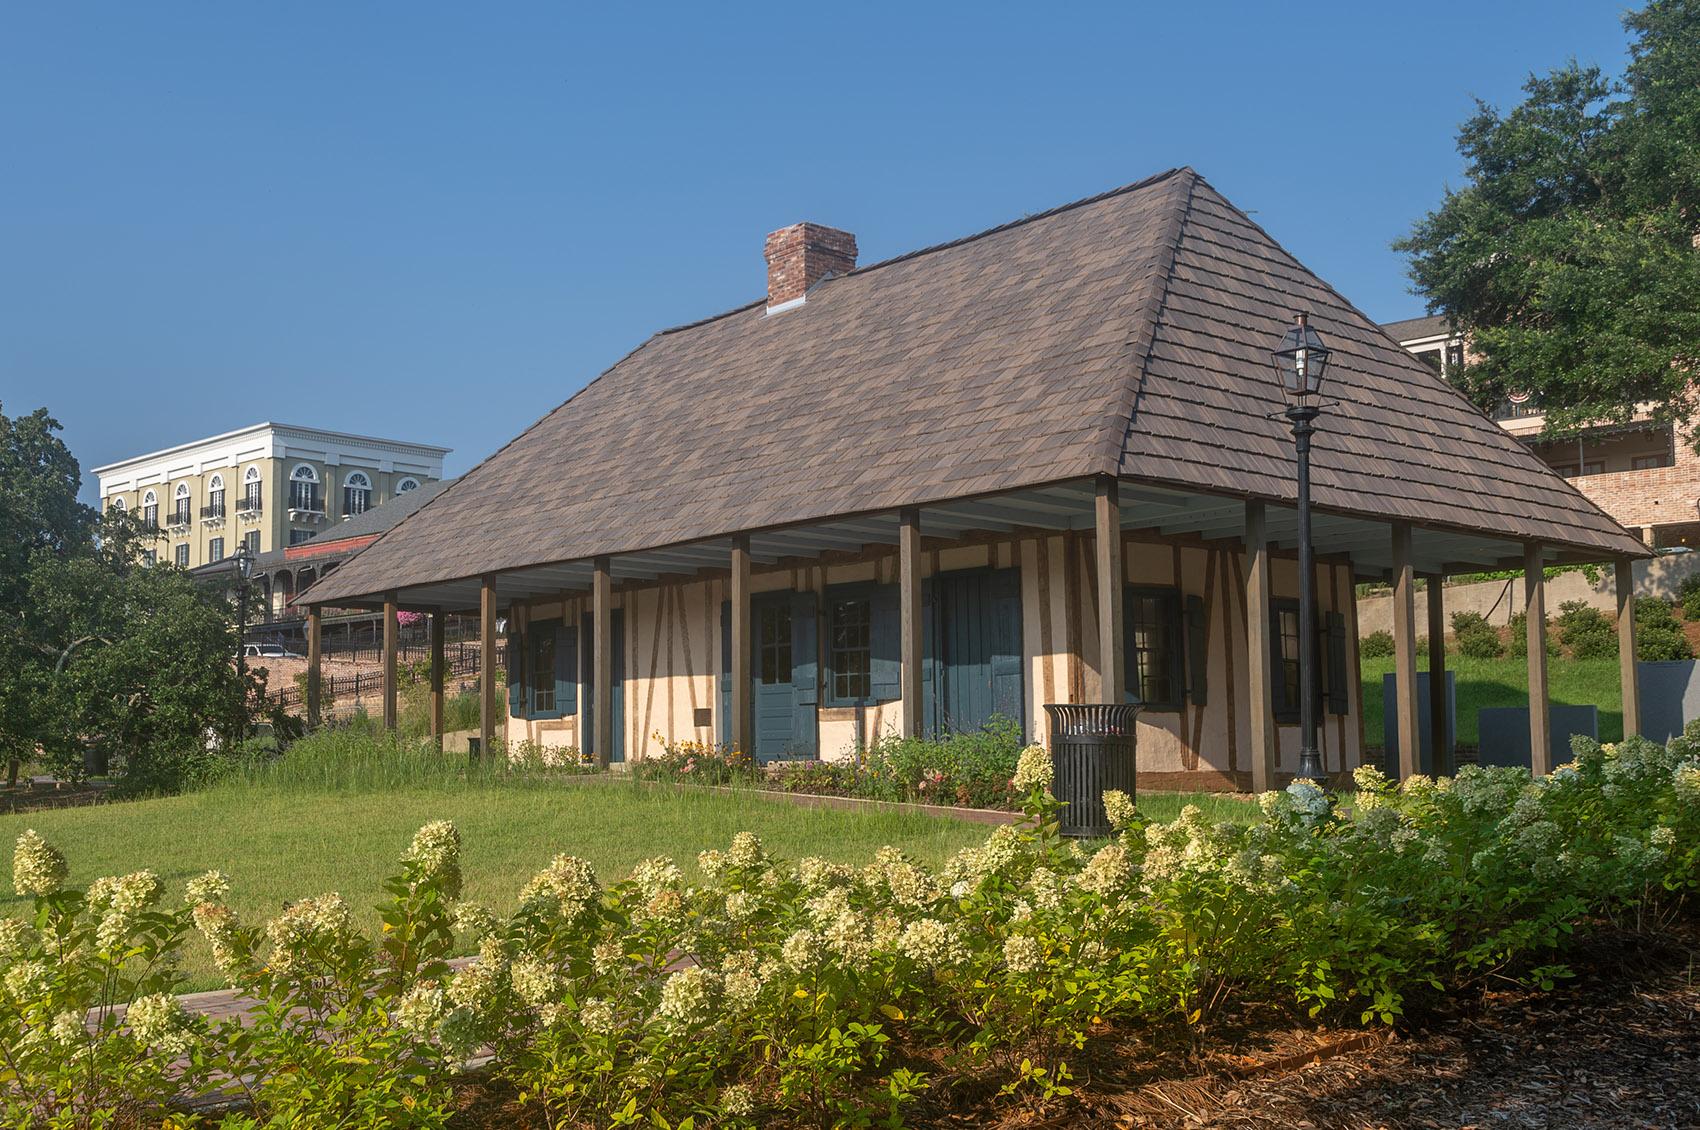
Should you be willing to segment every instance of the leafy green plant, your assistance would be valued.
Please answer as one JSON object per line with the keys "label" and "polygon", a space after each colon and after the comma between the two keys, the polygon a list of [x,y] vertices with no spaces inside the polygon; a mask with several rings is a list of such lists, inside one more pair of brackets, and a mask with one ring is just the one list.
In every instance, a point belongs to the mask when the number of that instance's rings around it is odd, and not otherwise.
{"label": "leafy green plant", "polygon": [[1562,602],[1556,624],[1559,642],[1577,659],[1601,658],[1614,654],[1617,646],[1615,631],[1611,622],[1603,613],[1585,601],[1576,600]]}
{"label": "leafy green plant", "polygon": [[1498,630],[1479,612],[1461,610],[1452,614],[1451,621],[1460,655],[1474,658],[1496,658],[1504,654],[1505,647]]}
{"label": "leafy green plant", "polygon": [[1377,630],[1362,638],[1359,644],[1359,655],[1366,658],[1386,658],[1394,655],[1394,642],[1391,633],[1386,630]]}

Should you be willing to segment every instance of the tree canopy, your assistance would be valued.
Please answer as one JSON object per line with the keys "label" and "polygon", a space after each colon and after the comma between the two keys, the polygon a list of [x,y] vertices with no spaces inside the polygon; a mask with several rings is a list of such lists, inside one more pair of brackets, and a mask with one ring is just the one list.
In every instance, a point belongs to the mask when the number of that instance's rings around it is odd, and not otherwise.
{"label": "tree canopy", "polygon": [[76,501],[81,482],[77,463],[57,434],[59,424],[44,409],[10,420],[0,411],[0,757],[42,761],[55,770],[74,776],[81,770],[85,742],[104,748],[136,788],[170,787],[185,768],[206,757],[208,731],[226,736],[240,732],[256,681],[241,682],[232,662],[237,642],[235,616],[225,595],[199,585],[187,572],[172,565],[141,566],[140,542],[152,535],[122,511],[105,515]]}
{"label": "tree canopy", "polygon": [[1486,411],[1514,392],[1532,392],[1546,411],[1549,432],[1570,431],[1592,423],[1627,421],[1648,404],[1655,419],[1688,422],[1700,411],[1700,249],[1700,0],[1657,0],[1623,20],[1634,37],[1624,75],[1615,80],[1575,60],[1524,83],[1525,99],[1508,113],[1478,100],[1476,113],[1460,127],[1457,147],[1466,160],[1467,184],[1453,190],[1393,248],[1408,254],[1413,290],[1471,343],[1458,384]]}

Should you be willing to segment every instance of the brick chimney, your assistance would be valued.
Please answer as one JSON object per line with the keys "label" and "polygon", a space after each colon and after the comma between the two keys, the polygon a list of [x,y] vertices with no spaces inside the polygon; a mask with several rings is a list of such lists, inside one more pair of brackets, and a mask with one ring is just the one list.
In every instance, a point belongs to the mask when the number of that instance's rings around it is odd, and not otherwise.
{"label": "brick chimney", "polygon": [[799,223],[772,233],[766,238],[765,255],[768,266],[768,287],[767,310],[771,313],[803,302],[809,289],[828,274],[844,274],[855,268],[858,251],[854,234],[813,223]]}

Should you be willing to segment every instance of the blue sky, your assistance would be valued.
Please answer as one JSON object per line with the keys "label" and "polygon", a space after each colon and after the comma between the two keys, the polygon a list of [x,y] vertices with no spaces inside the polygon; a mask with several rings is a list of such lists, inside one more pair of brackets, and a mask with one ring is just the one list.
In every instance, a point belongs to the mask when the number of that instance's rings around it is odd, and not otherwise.
{"label": "blue sky", "polygon": [[1453,132],[1478,97],[1508,107],[1527,74],[1575,57],[1621,72],[1626,42],[1617,5],[1597,3],[1253,4],[457,4],[408,3],[190,4],[6,3],[0,22],[0,403],[9,416],[45,405],[62,421],[93,498],[91,467],[268,419],[452,446],[448,472],[464,472],[657,330],[745,303],[764,293],[764,234],[805,219],[854,231],[865,263],[951,239],[1184,164],[1191,165],[1370,316],[1382,322],[1423,313],[1389,247],[1460,176]]}

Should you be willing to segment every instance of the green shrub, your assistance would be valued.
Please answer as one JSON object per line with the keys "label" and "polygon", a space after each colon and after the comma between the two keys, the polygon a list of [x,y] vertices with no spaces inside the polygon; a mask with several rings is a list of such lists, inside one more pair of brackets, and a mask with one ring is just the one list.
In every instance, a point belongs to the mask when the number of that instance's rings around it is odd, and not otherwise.
{"label": "green shrub", "polygon": [[[1681,626],[1674,620],[1672,603],[1661,598],[1652,596],[1640,596],[1635,602],[1637,660],[1648,661],[1686,660],[1695,658],[1693,648]],[[1691,577],[1684,580],[1685,585],[1698,578]]]}
{"label": "green shrub", "polygon": [[[1527,617],[1525,612],[1516,612],[1511,616],[1506,638],[1506,654],[1515,657],[1528,657],[1527,637]],[[1548,658],[1559,658],[1562,654],[1562,647],[1549,617],[1545,639]]]}
{"label": "green shrub", "polygon": [[1480,612],[1461,610],[1452,614],[1451,621],[1459,653],[1470,658],[1497,658],[1503,655],[1505,648],[1498,629],[1488,622]]}
{"label": "green shrub", "polygon": [[1362,638],[1359,643],[1359,653],[1361,658],[1384,658],[1394,656],[1394,642],[1391,633],[1385,630],[1378,630]]}
{"label": "green shrub", "polygon": [[1608,658],[1616,652],[1616,634],[1612,623],[1602,612],[1585,601],[1576,600],[1561,603],[1557,624],[1557,635],[1560,643],[1569,649],[1576,659]]}
{"label": "green shrub", "polygon": [[1679,587],[1678,603],[1682,606],[1684,618],[1691,621],[1700,620],[1700,571],[1685,577]]}

